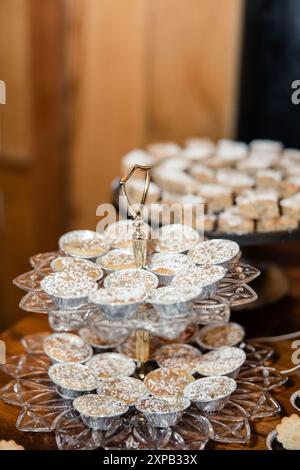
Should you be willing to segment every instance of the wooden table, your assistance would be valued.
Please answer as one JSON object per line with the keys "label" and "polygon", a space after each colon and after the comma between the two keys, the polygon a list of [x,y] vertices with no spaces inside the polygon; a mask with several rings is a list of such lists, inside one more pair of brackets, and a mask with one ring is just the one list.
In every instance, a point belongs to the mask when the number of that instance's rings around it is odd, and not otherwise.
{"label": "wooden table", "polygon": [[[281,334],[300,330],[300,277],[299,258],[298,254],[294,256],[289,252],[290,264],[283,268],[290,282],[290,295],[276,304],[256,310],[251,310],[243,312],[233,312],[232,318],[245,325],[249,337],[261,335],[267,336]],[[19,412],[19,408],[7,405],[0,401],[0,439],[13,439],[27,449],[56,449],[53,434],[35,433],[23,433],[16,430],[15,423]],[[20,340],[26,334],[41,332],[49,330],[46,316],[41,314],[33,314],[27,316],[20,322],[15,325],[0,336],[6,343],[8,354],[17,354],[23,352]],[[280,416],[250,424],[253,431],[251,441],[247,446],[238,446],[210,443],[208,448],[217,449],[258,450],[266,449],[265,442],[265,437],[275,426],[279,422]],[[300,372],[296,375],[293,375],[286,386],[282,387],[280,391],[272,393],[282,406],[282,415],[289,415],[295,411],[290,404],[289,397],[295,390],[300,389]],[[293,367],[291,360],[292,351],[291,346],[292,340],[274,344],[278,357],[276,364],[279,369],[287,369]],[[1,372],[0,377],[0,385],[7,383],[10,379]],[[280,251],[281,266],[283,267],[287,257]],[[274,251],[271,255],[274,261]],[[295,266],[291,265],[294,261]]]}

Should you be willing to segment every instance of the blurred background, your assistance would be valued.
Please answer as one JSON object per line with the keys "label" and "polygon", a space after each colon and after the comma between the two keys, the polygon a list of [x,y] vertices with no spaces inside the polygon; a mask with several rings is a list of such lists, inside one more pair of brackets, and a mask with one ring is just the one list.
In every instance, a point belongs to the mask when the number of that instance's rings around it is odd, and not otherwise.
{"label": "blurred background", "polygon": [[22,293],[10,283],[15,276],[29,269],[28,256],[39,252],[56,249],[58,236],[71,228],[96,228],[96,206],[111,199],[110,183],[119,173],[120,159],[128,151],[158,140],[173,140],[180,143],[189,136],[202,135],[217,139],[224,137],[249,141],[254,138],[274,138],[283,141],[286,146],[300,146],[299,109],[291,103],[291,82],[300,78],[300,2],[296,0],[4,0],[0,0],[0,79],[5,81],[7,89],[6,104],[0,106],[0,205],[1,255],[0,286],[1,306],[0,329],[23,316],[17,306]]}

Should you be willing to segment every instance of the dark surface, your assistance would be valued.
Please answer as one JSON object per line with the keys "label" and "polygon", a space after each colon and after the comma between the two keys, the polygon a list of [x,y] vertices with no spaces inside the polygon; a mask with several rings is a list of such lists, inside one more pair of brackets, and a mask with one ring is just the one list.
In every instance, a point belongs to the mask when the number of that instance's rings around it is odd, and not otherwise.
{"label": "dark surface", "polygon": [[246,0],[244,28],[243,48],[241,66],[240,93],[237,138],[248,142],[255,138],[271,138],[283,141],[285,146],[300,148],[300,134],[299,130],[300,114],[300,105],[294,105],[290,99],[293,91],[291,87],[293,80],[300,80],[300,0]]}

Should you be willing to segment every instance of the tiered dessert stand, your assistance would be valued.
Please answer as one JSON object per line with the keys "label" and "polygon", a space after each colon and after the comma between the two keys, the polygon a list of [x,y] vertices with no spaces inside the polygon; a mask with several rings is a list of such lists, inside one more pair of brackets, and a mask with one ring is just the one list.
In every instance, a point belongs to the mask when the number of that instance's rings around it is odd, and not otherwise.
{"label": "tiered dessert stand", "polygon": [[[237,378],[237,387],[226,406],[218,412],[203,413],[194,404],[184,411],[180,420],[176,425],[168,428],[159,428],[151,426],[142,414],[132,407],[125,415],[114,420],[107,431],[88,428],[73,407],[72,402],[61,397],[47,374],[52,361],[43,352],[43,341],[47,333],[25,336],[21,341],[26,353],[21,355],[9,357],[6,364],[1,367],[13,380],[0,390],[0,399],[9,404],[20,407],[20,413],[16,425],[19,430],[26,432],[54,432],[58,449],[172,449],[197,450],[204,449],[209,441],[239,444],[245,444],[250,441],[252,421],[275,415],[280,412],[280,405],[271,394],[272,390],[286,383],[287,377],[271,366],[273,350],[266,346],[243,342],[238,346],[246,352],[246,359]],[[152,337],[159,337],[161,341],[174,341],[193,325],[208,325],[215,322],[229,322],[231,307],[254,302],[258,296],[248,284],[261,274],[256,268],[237,261],[231,264],[224,278],[219,284],[216,292],[209,297],[197,299],[191,309],[184,315],[170,319],[165,318],[150,304],[143,304],[132,317],[115,320],[108,319],[95,305],[90,303],[75,309],[60,309],[41,288],[41,280],[52,271],[50,265],[60,252],[37,254],[29,260],[34,270],[20,276],[14,280],[15,285],[28,292],[20,302],[20,307],[25,311],[48,314],[50,327],[55,331],[76,331],[86,327],[91,328],[95,335],[106,339],[106,344],[98,347],[103,351],[111,350],[116,343],[126,342],[125,338],[134,333],[136,337],[136,359],[138,366],[135,376],[142,380],[148,371],[157,367],[151,357],[150,346]],[[136,229],[133,238],[133,250],[138,268],[146,268],[147,242],[143,227],[141,212],[135,210],[129,205]],[[137,168],[134,168],[128,176],[120,182],[126,196],[126,182]],[[146,199],[150,168],[146,168],[146,185],[142,200]]]}

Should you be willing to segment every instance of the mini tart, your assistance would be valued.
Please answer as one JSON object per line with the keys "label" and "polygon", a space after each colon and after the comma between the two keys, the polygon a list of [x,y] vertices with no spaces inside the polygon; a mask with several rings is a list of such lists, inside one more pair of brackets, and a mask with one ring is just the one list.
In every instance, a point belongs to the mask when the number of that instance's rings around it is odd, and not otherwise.
{"label": "mini tart", "polygon": [[208,377],[199,379],[188,385],[185,389],[184,394],[188,398],[193,402],[201,402],[199,401],[207,402],[220,399],[225,397],[233,393],[237,386],[236,382],[235,380],[225,376],[219,376],[215,377]]}
{"label": "mini tart", "polygon": [[62,299],[78,299],[86,297],[93,291],[97,290],[98,286],[96,282],[92,279],[85,275],[80,277],[76,272],[62,271],[64,272],[55,273],[45,277],[41,282],[41,287],[48,295],[56,297]]}
{"label": "mini tart", "polygon": [[109,247],[102,234],[88,230],[79,230],[70,232],[62,236],[59,240],[59,248],[64,251],[68,255],[81,258],[95,258],[103,254],[108,251]]}
{"label": "mini tart", "polygon": [[[135,231],[135,227],[132,220],[121,220],[108,226],[104,233],[104,237],[107,242],[112,248],[125,249],[132,249],[132,238]],[[150,238],[151,230],[149,225],[144,224],[143,230],[148,238]]]}
{"label": "mini tart", "polygon": [[197,365],[199,360],[199,356],[201,355],[200,351],[192,346],[184,344],[177,344],[164,345],[156,352],[154,357],[156,361],[161,368],[176,368],[186,370],[192,373],[197,370]]}
{"label": "mini tart", "polygon": [[173,253],[181,253],[187,251],[193,247],[199,242],[200,238],[198,232],[191,227],[186,225],[176,224],[171,225],[166,225],[161,228],[159,232],[159,239],[157,244],[156,251],[160,252]]}
{"label": "mini tart", "polygon": [[228,262],[232,260],[239,255],[240,249],[238,244],[229,240],[221,239],[215,239],[200,243],[194,248],[188,252],[188,255],[193,262],[202,266],[219,265]]}
{"label": "mini tart", "polygon": [[109,272],[112,271],[116,271],[126,269],[136,269],[136,265],[135,258],[132,251],[115,249],[110,251],[101,257],[97,258],[97,263],[105,270]]}
{"label": "mini tart", "polygon": [[126,288],[104,288],[99,289],[91,294],[89,298],[90,302],[97,304],[116,304],[114,305],[123,304],[127,304],[139,302],[146,300],[146,292],[144,288],[136,286],[138,287]]}
{"label": "mini tart", "polygon": [[288,417],[284,417],[281,421],[281,423],[276,426],[277,436],[277,441],[283,445],[286,450],[300,450],[300,417],[295,414]]}
{"label": "mini tart", "polygon": [[192,342],[192,341],[196,334],[198,330],[198,326],[194,324],[190,324],[177,338],[170,340],[162,337],[158,337],[158,339],[164,344],[177,343],[185,343]]}
{"label": "mini tart", "polygon": [[232,322],[228,323],[224,322],[220,322],[214,324],[208,325],[202,328],[199,332],[196,340],[199,346],[209,349],[215,349],[226,346],[229,347],[235,346],[240,343],[243,339],[245,335],[245,331],[239,324]]}
{"label": "mini tart", "polygon": [[159,368],[147,374],[144,380],[144,383],[146,387],[152,395],[160,397],[182,397],[184,393],[184,389],[190,382],[194,381],[194,377],[186,371],[184,370],[173,368]]}
{"label": "mini tart", "polygon": [[169,285],[171,286],[161,287],[153,290],[149,296],[149,302],[154,305],[159,304],[173,304],[185,302],[198,298],[201,293],[201,289],[195,285],[183,284],[185,285],[177,286]]}
{"label": "mini tart", "polygon": [[51,366],[48,371],[48,374],[53,383],[65,389],[81,392],[86,392],[95,390],[97,387],[97,379],[95,375],[91,369],[86,366],[81,364],[67,363],[59,363]]}
{"label": "mini tart", "polygon": [[120,401],[124,403],[128,406],[132,406],[140,399],[147,396],[149,393],[141,380],[136,379],[131,377],[116,377],[111,379],[100,380],[98,384],[97,392],[99,395],[107,397],[111,399]]}
{"label": "mini tart", "polygon": [[170,275],[174,275],[184,270],[195,266],[194,264],[186,255],[182,254],[157,253],[156,253],[151,257],[150,264],[150,269],[154,272],[159,274]]}
{"label": "mini tart", "polygon": [[140,412],[147,413],[161,414],[182,412],[183,411],[190,406],[190,401],[185,398],[180,398],[182,397],[164,399],[159,397],[152,396],[152,397],[143,398],[137,403],[136,407]]}
{"label": "mini tart", "polygon": [[104,349],[109,349],[117,346],[127,338],[128,334],[127,332],[122,336],[118,337],[115,339],[108,339],[105,334],[101,335],[93,327],[89,326],[90,327],[81,328],[78,333],[85,343],[95,348]]}
{"label": "mini tart", "polygon": [[103,379],[114,377],[131,376],[135,372],[136,366],[135,362],[131,359],[122,354],[116,353],[104,353],[95,355],[86,365],[96,374],[98,378]]}
{"label": "mini tart", "polygon": [[171,284],[175,288],[185,285],[197,286],[200,287],[209,286],[221,281],[225,277],[226,271],[222,266],[218,266],[210,265],[212,266],[200,267],[196,267],[196,266],[182,272],[175,276]]}
{"label": "mini tart", "polygon": [[62,362],[81,363],[85,362],[91,358],[92,354],[92,348],[88,345],[78,336],[73,334],[65,333],[55,333],[45,338],[43,344],[43,348],[46,355],[56,362]]}
{"label": "mini tart", "polygon": [[73,406],[75,410],[79,412],[82,416],[94,418],[106,418],[110,417],[119,416],[127,412],[129,408],[123,403],[109,399],[109,398],[100,396],[95,394],[86,394],[88,395],[83,395],[77,398],[73,401]]}
{"label": "mini tart", "polygon": [[132,269],[128,270],[124,270],[112,273],[105,278],[104,283],[104,288],[131,288],[137,286],[145,288],[147,290],[151,289],[155,289],[158,285],[158,278],[152,273],[143,269]]}
{"label": "mini tart", "polygon": [[67,271],[79,276],[80,277],[85,276],[85,275],[95,281],[99,281],[103,276],[103,272],[101,267],[92,262],[83,259],[79,259],[70,257],[58,257],[51,262],[51,267],[54,271],[58,272],[62,272]]}
{"label": "mini tart", "polygon": [[245,352],[242,349],[234,347],[223,347],[216,350],[211,351],[201,356],[198,363],[197,370],[201,375],[206,376],[212,376],[227,375],[232,373],[240,368],[243,364],[245,362],[246,356]]}

